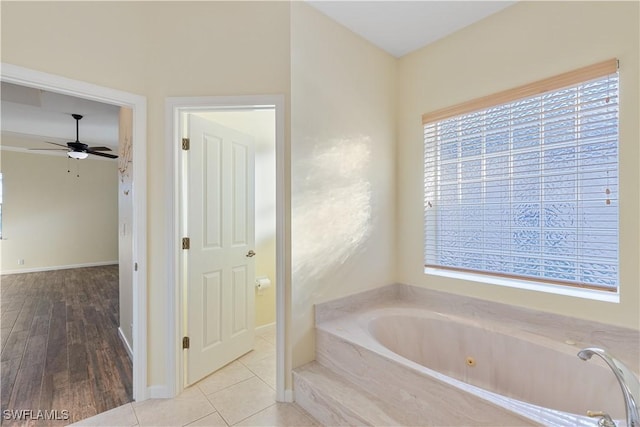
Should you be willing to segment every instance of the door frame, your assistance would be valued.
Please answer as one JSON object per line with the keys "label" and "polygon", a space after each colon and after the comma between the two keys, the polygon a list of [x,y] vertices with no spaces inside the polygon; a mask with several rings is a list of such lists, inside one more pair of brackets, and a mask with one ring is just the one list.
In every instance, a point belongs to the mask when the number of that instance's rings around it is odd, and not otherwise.
{"label": "door frame", "polygon": [[132,226],[133,256],[132,265],[137,265],[137,271],[133,271],[133,359],[132,363],[133,385],[133,400],[142,401],[148,398],[147,381],[147,217],[147,146],[146,137],[147,115],[147,104],[146,97],[81,81],[5,63],[0,63],[0,81],[40,89],[61,94],[129,108],[133,109],[132,160],[133,172],[132,176],[133,194],[133,221]]}
{"label": "door frame", "polygon": [[169,214],[167,228],[171,232],[168,237],[170,247],[167,263],[167,276],[175,286],[168,286],[166,299],[167,305],[166,329],[169,337],[166,350],[167,358],[167,385],[172,396],[180,394],[184,390],[185,362],[182,340],[185,323],[185,314],[183,310],[185,283],[181,260],[182,253],[180,232],[182,223],[180,208],[180,190],[182,175],[180,166],[182,159],[180,128],[180,113],[193,111],[230,110],[244,110],[258,107],[273,106],[275,111],[276,129],[275,153],[276,157],[276,346],[276,401],[292,401],[292,392],[285,392],[285,249],[285,95],[243,95],[237,96],[182,97],[166,98],[165,107],[166,138],[165,143],[166,169],[171,179],[166,209]]}

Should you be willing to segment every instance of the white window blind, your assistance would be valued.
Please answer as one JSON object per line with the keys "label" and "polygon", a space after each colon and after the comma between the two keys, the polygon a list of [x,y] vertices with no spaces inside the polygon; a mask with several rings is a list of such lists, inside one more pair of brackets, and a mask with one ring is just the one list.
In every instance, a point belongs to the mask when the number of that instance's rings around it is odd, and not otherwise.
{"label": "white window blind", "polygon": [[618,283],[618,70],[588,80],[462,114],[431,120],[425,115],[424,129],[425,157],[425,266],[469,271],[569,285],[617,291]]}

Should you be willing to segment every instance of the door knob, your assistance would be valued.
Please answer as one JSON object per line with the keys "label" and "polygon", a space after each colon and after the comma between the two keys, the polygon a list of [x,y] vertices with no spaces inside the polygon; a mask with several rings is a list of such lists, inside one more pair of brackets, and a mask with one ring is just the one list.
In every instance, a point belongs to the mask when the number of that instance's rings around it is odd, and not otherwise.
{"label": "door knob", "polygon": [[256,255],[256,253],[252,250],[250,250],[246,255],[246,257],[252,257]]}

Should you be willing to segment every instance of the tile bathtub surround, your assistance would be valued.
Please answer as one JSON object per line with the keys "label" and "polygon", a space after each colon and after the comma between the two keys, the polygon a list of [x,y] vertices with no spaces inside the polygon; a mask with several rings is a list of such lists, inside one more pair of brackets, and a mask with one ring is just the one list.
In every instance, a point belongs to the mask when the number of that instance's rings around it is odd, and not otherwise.
{"label": "tile bathtub surround", "polygon": [[316,325],[320,325],[342,316],[358,313],[373,308],[400,306],[416,308],[463,317],[477,321],[490,328],[494,325],[504,328],[505,324],[516,333],[523,332],[548,338],[561,343],[572,342],[576,352],[581,348],[590,346],[603,347],[637,373],[640,373],[640,331],[566,316],[529,309],[458,295],[401,284],[395,284],[315,305]]}
{"label": "tile bathtub surround", "polygon": [[402,289],[404,285],[398,284],[393,284],[378,288],[321,303],[315,305],[315,321],[316,325],[332,320],[336,318],[356,312],[365,308],[369,308],[386,305],[393,301],[399,300],[402,294]]}
{"label": "tile bathtub surround", "polygon": [[[587,410],[604,404],[607,411],[619,418],[624,416],[622,401],[608,399],[619,388],[609,370],[595,364],[587,364],[577,359],[575,348],[540,335],[513,329],[510,322],[494,323],[426,310],[413,300],[409,302],[398,300],[386,305],[376,305],[316,325],[316,367],[308,365],[294,369],[294,383],[297,403],[323,423],[334,425],[352,425],[353,421],[366,415],[358,410],[365,405],[357,400],[371,402],[367,407],[382,408],[380,401],[391,405],[390,415],[397,421],[394,425],[506,425],[510,426],[539,425],[557,425],[592,426],[593,420],[583,415]],[[337,395],[326,383],[337,382],[336,378],[348,382],[349,391]],[[473,356],[478,366],[468,369],[464,356]],[[441,360],[435,365],[423,359],[434,357]],[[548,382],[550,377],[559,382],[556,386]],[[452,362],[459,374],[450,372]],[[505,396],[524,399],[519,401]]]}
{"label": "tile bathtub surround", "polygon": [[[410,426],[414,425],[499,426],[529,426],[537,424],[530,420],[446,383],[441,376],[434,378],[419,373],[409,366],[365,348],[349,340],[320,329],[316,331],[316,361],[341,377],[401,411],[396,412],[395,417],[402,425]],[[301,404],[307,411],[313,411]]]}

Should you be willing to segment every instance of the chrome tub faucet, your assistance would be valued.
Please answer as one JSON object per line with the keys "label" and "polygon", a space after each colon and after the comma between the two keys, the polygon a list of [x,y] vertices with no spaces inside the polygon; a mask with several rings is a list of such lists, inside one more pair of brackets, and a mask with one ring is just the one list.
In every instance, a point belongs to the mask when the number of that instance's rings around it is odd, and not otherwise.
{"label": "chrome tub faucet", "polygon": [[[590,347],[580,350],[577,355],[581,359],[587,361],[595,354],[604,360],[613,372],[622,390],[625,402],[626,416],[626,421],[627,427],[640,427],[640,417],[638,409],[638,404],[640,404],[640,383],[635,375],[620,361],[615,358],[603,349],[594,347]],[[606,423],[611,421],[607,414],[587,412],[589,416],[607,416]],[[601,422],[605,419],[602,417]],[[600,425],[607,425],[609,424],[599,424]]]}

